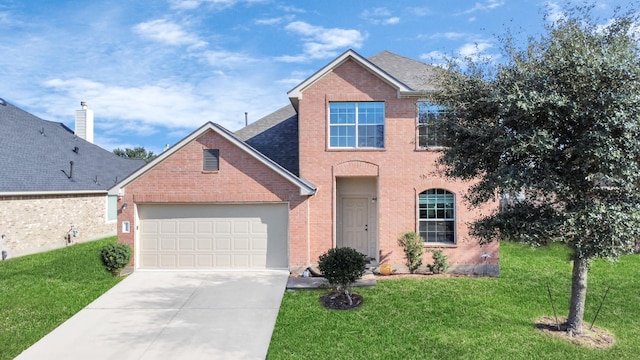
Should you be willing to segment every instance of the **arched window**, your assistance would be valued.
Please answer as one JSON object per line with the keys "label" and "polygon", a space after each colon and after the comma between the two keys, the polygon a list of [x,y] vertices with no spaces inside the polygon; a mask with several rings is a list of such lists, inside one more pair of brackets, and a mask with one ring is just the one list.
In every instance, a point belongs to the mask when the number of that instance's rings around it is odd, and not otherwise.
{"label": "arched window", "polygon": [[451,244],[455,243],[455,197],[453,193],[443,189],[429,189],[419,194],[419,233],[423,238],[426,243],[442,243]]}

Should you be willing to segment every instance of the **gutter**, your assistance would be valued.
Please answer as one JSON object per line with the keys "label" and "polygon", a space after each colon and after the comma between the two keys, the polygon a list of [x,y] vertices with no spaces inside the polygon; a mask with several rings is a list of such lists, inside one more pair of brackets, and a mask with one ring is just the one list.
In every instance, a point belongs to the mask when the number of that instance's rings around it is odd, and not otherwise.
{"label": "gutter", "polygon": [[81,191],[33,191],[11,192],[0,192],[0,196],[32,196],[53,195],[73,195],[80,194],[78,195],[87,194],[108,194],[107,190],[83,190]]}

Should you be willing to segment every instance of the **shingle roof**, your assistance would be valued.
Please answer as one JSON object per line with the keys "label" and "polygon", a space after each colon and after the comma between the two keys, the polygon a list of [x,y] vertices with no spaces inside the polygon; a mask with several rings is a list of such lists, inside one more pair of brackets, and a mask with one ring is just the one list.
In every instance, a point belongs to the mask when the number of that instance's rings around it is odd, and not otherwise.
{"label": "shingle roof", "polygon": [[[118,156],[100,147],[75,136],[71,130],[61,123],[43,120],[0,99],[0,167],[2,171],[0,177],[0,193],[44,192],[105,191],[138,168],[144,165],[144,161],[127,159]],[[73,151],[77,146],[77,152]]]}
{"label": "shingle roof", "polygon": [[235,132],[236,136],[251,146],[276,162],[294,174],[299,176],[298,149],[298,117],[292,105],[287,105],[247,126]]}
{"label": "shingle roof", "polygon": [[369,61],[400,81],[415,91],[425,90],[428,91],[435,90],[435,87],[433,86],[434,78],[439,68],[416,60],[401,56],[385,50],[368,58]]}
{"label": "shingle roof", "polygon": [[[293,173],[299,176],[298,141],[298,116],[292,104],[285,106],[247,126],[235,132],[236,136]],[[435,74],[439,68],[422,62],[401,56],[388,51],[383,51],[367,59],[374,65],[415,91],[428,91],[435,90],[432,83]]]}

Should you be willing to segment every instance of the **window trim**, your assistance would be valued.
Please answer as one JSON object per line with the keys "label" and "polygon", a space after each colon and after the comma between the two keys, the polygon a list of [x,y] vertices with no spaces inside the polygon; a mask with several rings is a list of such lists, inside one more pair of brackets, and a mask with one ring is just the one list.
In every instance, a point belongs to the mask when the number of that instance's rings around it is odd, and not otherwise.
{"label": "window trim", "polygon": [[[383,101],[329,101],[327,107],[327,134],[326,139],[327,149],[332,151],[339,150],[377,151],[384,150],[386,145],[386,103]],[[382,146],[379,147],[375,146],[359,146],[359,127],[367,125],[372,126],[382,126]],[[331,118],[332,113],[331,108],[332,104],[347,104],[351,103],[355,104],[354,122],[353,124],[331,124]],[[331,132],[332,126],[345,126],[348,125],[352,125],[354,128],[354,146],[331,146]],[[360,125],[359,120],[359,104],[380,104],[382,107],[382,124],[364,124]]]}
{"label": "window trim", "polygon": [[425,146],[421,145],[421,139],[420,130],[428,125],[426,122],[421,122],[421,103],[427,104],[427,106],[435,109],[435,111],[430,111],[430,112],[438,114],[436,118],[442,119],[442,115],[447,112],[446,107],[438,105],[426,100],[416,100],[416,130],[415,134],[416,138],[416,142],[415,142],[417,150],[441,150],[446,147],[440,144],[430,145]]}
{"label": "window trim", "polygon": [[[416,200],[417,224],[417,232],[423,239],[423,245],[428,246],[453,246],[457,245],[457,216],[456,218],[457,213],[456,194],[453,192],[443,188],[429,188],[419,193]],[[445,194],[450,194],[452,198],[452,206],[453,206],[451,218],[437,218],[430,219],[426,218],[422,218],[420,213],[421,209],[420,204],[421,206],[420,199],[421,195],[426,195],[428,191],[441,191]],[[451,242],[447,241],[446,242],[440,241],[428,241],[427,237],[423,235],[420,224],[429,222],[448,222],[452,223],[453,240]]]}

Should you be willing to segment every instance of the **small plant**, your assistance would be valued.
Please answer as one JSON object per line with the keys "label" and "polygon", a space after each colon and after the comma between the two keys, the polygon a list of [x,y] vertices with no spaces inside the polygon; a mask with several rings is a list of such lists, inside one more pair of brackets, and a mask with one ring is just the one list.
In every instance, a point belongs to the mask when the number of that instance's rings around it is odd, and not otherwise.
{"label": "small plant", "polygon": [[406,264],[412,274],[422,265],[422,256],[424,252],[423,247],[423,240],[417,233],[413,232],[405,232],[398,240],[398,244],[403,247],[406,259],[407,259]]}
{"label": "small plant", "polygon": [[324,254],[320,256],[318,266],[323,275],[327,280],[329,284],[335,292],[344,294],[348,301],[349,305],[354,304],[351,295],[351,288],[354,282],[361,278],[365,271],[366,265],[366,256],[352,248],[346,247],[333,248]]}
{"label": "small plant", "polygon": [[128,245],[121,243],[113,243],[103,247],[100,251],[100,257],[103,264],[107,271],[111,273],[115,276],[119,276],[123,268],[128,265],[131,259],[132,255],[132,249]]}
{"label": "small plant", "polygon": [[448,263],[448,257],[444,254],[442,250],[431,250],[432,254],[433,264],[428,266],[431,272],[438,274],[446,272],[449,266]]}

